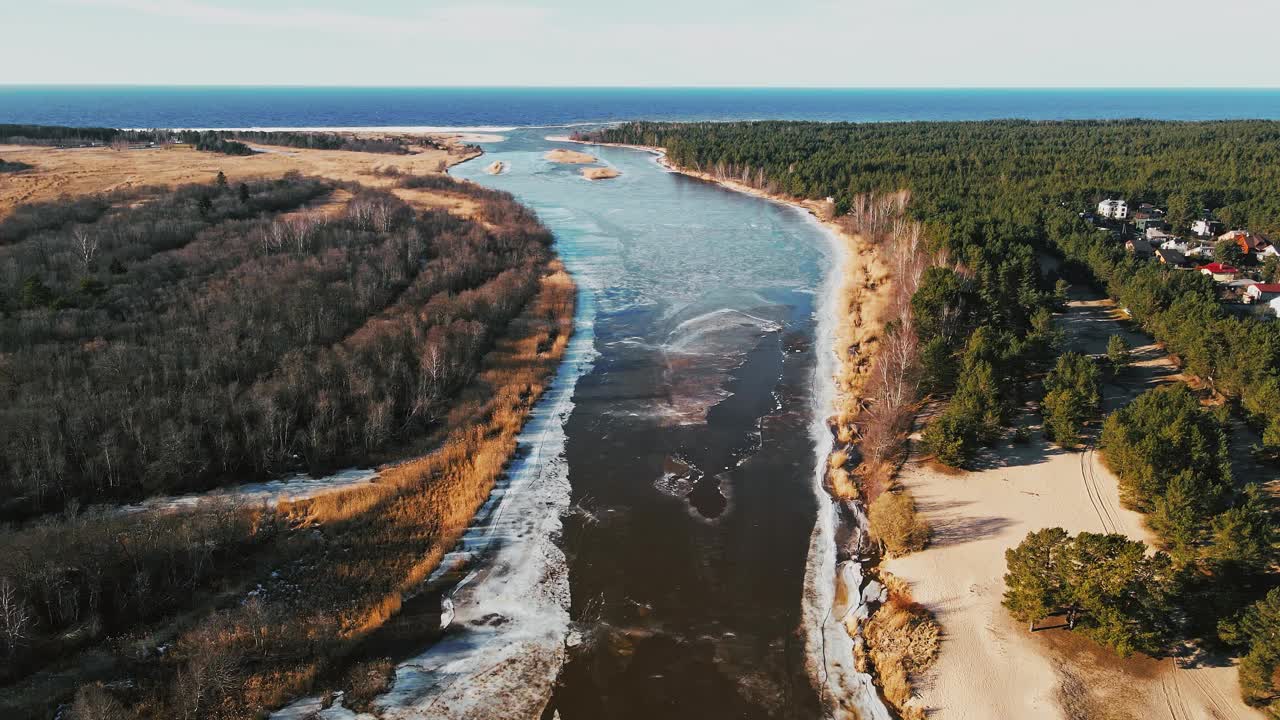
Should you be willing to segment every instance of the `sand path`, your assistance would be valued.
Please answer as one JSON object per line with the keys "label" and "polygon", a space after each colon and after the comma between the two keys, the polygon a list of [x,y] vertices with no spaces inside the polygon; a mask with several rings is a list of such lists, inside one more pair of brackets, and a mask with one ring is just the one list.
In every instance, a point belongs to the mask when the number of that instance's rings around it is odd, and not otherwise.
{"label": "sand path", "polygon": [[[1175,668],[1173,661],[1137,657],[1121,661],[1082,637],[1055,628],[1029,633],[1027,627],[1012,620],[1001,605],[1005,550],[1018,544],[1030,531],[1059,525],[1069,532],[1119,532],[1136,539],[1151,541],[1141,515],[1120,506],[1117,480],[1092,449],[1070,453],[1050,445],[1039,431],[1037,414],[1027,412],[1020,422],[1031,431],[1031,442],[1019,445],[1007,441],[980,456],[975,472],[943,472],[914,455],[902,471],[901,482],[913,492],[936,534],[928,550],[887,562],[884,568],[910,583],[915,598],[936,613],[945,634],[939,661],[918,684],[921,703],[937,718],[1244,718],[1263,717],[1240,701],[1235,669],[1226,661],[1202,662],[1191,668]],[[1105,383],[1104,406],[1109,412],[1151,386],[1177,378],[1177,368],[1149,338],[1132,330],[1112,302],[1097,294],[1078,290],[1060,321],[1071,350],[1101,354],[1111,333],[1123,334],[1135,350],[1135,364],[1118,382]]]}

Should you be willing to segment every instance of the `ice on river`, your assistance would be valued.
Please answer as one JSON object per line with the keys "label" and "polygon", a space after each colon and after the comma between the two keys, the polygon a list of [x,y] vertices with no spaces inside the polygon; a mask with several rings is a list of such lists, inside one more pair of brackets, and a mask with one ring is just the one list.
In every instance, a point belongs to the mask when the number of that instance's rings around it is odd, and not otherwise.
{"label": "ice on river", "polygon": [[151,498],[138,503],[119,506],[120,512],[167,511],[193,509],[206,502],[228,502],[248,506],[273,506],[280,502],[287,502],[307,499],[373,482],[378,477],[378,471],[374,469],[351,468],[320,477],[297,474],[282,479],[246,484],[179,496],[163,496]]}

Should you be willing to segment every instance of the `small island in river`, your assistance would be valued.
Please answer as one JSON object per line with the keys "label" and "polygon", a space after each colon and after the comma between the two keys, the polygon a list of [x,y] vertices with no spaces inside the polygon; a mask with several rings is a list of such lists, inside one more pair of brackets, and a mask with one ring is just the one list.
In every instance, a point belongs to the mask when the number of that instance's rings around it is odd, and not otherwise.
{"label": "small island in river", "polygon": [[611,167],[598,167],[594,168],[584,168],[581,175],[590,180],[602,180],[616,178],[620,176],[621,172]]}
{"label": "small island in river", "polygon": [[546,153],[545,158],[552,162],[567,164],[582,164],[580,165],[594,164],[598,162],[597,158],[587,153],[572,150],[560,149],[555,149]]}

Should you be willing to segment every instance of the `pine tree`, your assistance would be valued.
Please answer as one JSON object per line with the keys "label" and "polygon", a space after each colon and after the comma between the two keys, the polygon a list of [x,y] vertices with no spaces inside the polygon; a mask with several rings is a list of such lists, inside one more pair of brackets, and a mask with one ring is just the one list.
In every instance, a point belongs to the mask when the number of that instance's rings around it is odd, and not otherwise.
{"label": "pine tree", "polygon": [[1127,341],[1121,335],[1111,335],[1108,340],[1106,351],[1108,361],[1114,374],[1118,375],[1129,366],[1131,359],[1131,349]]}
{"label": "pine tree", "polygon": [[1066,592],[1061,565],[1062,555],[1071,539],[1063,528],[1050,528],[1030,533],[1019,546],[1006,550],[1007,573],[1004,577],[1006,587],[1003,603],[1015,619],[1029,623],[1030,629],[1034,630],[1035,623],[1056,612],[1066,603]]}

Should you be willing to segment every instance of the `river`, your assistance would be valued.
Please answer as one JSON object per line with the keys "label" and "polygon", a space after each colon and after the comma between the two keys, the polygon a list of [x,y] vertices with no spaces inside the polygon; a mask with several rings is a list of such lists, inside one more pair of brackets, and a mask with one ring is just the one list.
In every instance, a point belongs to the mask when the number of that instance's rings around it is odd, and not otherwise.
{"label": "river", "polygon": [[[573,510],[566,519],[562,544],[568,561],[572,620],[582,636],[558,682],[553,705],[563,718],[791,718],[818,714],[805,672],[799,613],[807,552],[818,507],[813,485],[814,443],[810,435],[816,294],[829,262],[829,245],[819,226],[797,210],[663,170],[649,153],[623,149],[586,148],[623,175],[595,183],[581,178],[580,167],[548,162],[548,130],[512,131],[503,142],[485,144],[485,158],[454,169],[454,174],[511,193],[536,210],[557,236],[558,250],[580,286],[592,296],[595,366],[577,382],[565,449]],[[496,159],[507,166],[497,177],[483,170]]]}

